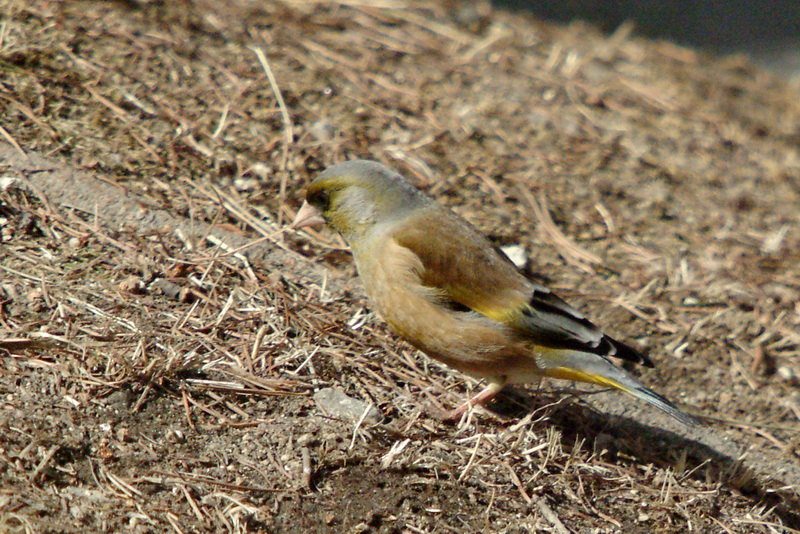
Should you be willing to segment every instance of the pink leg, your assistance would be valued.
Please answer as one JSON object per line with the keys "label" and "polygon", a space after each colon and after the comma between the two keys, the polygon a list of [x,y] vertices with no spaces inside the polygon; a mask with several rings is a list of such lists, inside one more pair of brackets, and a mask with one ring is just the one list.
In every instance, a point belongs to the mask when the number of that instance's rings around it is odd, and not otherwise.
{"label": "pink leg", "polygon": [[505,384],[505,381],[495,380],[491,380],[487,386],[483,390],[468,401],[459,407],[450,412],[445,416],[444,421],[451,422],[456,422],[460,420],[464,413],[474,406],[479,405],[484,405],[491,400],[501,391]]}

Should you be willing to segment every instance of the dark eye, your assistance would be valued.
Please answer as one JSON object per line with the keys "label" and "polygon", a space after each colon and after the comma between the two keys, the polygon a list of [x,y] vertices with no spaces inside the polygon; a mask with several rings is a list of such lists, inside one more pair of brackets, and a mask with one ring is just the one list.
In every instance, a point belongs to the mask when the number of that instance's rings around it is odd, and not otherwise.
{"label": "dark eye", "polygon": [[311,195],[307,199],[310,204],[323,210],[326,210],[329,204],[330,200],[330,193],[326,190],[320,190],[315,192]]}

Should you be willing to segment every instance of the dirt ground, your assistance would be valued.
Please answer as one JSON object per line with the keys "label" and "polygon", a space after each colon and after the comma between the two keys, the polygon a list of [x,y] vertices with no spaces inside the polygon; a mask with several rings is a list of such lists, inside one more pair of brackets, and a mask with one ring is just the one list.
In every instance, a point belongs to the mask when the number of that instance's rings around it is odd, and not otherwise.
{"label": "dirt ground", "polygon": [[[0,1],[0,533],[546,532],[797,532],[800,527],[800,105],[797,89],[737,57],[715,58],[676,46],[632,37],[628,26],[607,37],[583,24],[555,27],[478,2],[354,1]],[[530,276],[554,288],[606,330],[649,353],[657,368],[636,370],[644,382],[707,423],[690,429],[624,396],[558,382],[512,389],[498,403],[453,427],[438,422],[436,409],[455,407],[481,385],[431,361],[394,337],[369,307],[342,241],[329,233],[285,231],[310,179],[331,163],[357,157],[382,161],[470,220],[500,245],[526,250]],[[314,395],[332,390],[345,393],[367,417],[341,415]]]}

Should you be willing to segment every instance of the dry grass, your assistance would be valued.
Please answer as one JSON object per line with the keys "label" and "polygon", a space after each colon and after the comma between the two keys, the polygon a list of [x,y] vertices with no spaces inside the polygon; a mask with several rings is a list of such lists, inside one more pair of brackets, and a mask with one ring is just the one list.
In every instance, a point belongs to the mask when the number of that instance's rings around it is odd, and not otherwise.
{"label": "dry grass", "polygon": [[[789,532],[799,530],[800,330],[800,160],[796,146],[800,109],[795,91],[740,58],[706,58],[668,44],[632,39],[626,27],[607,38],[582,25],[558,28],[476,5],[413,2],[48,2],[0,1],[0,137],[0,394],[0,530],[12,532],[539,532]],[[420,355],[395,339],[368,307],[340,239],[327,234],[283,232],[311,176],[332,162],[358,156],[386,162],[478,225],[500,244],[519,244],[532,253],[531,275],[555,287],[611,332],[649,349],[659,368],[642,379],[709,422],[708,428],[689,430],[619,396],[547,385],[513,392],[490,413],[475,412],[457,428],[441,425],[430,413],[459,404],[476,385]],[[380,423],[339,420],[320,412],[310,394],[331,385],[379,408]]]}

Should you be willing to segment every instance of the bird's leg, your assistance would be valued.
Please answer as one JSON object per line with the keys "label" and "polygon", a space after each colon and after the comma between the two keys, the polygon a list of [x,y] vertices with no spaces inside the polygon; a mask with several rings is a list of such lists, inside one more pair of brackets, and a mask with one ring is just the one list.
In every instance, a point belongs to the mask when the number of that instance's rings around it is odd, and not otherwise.
{"label": "bird's leg", "polygon": [[505,384],[505,380],[492,379],[489,383],[483,390],[468,401],[450,412],[445,416],[444,421],[451,422],[456,422],[460,420],[464,413],[474,406],[479,405],[484,405],[495,397],[501,391]]}

